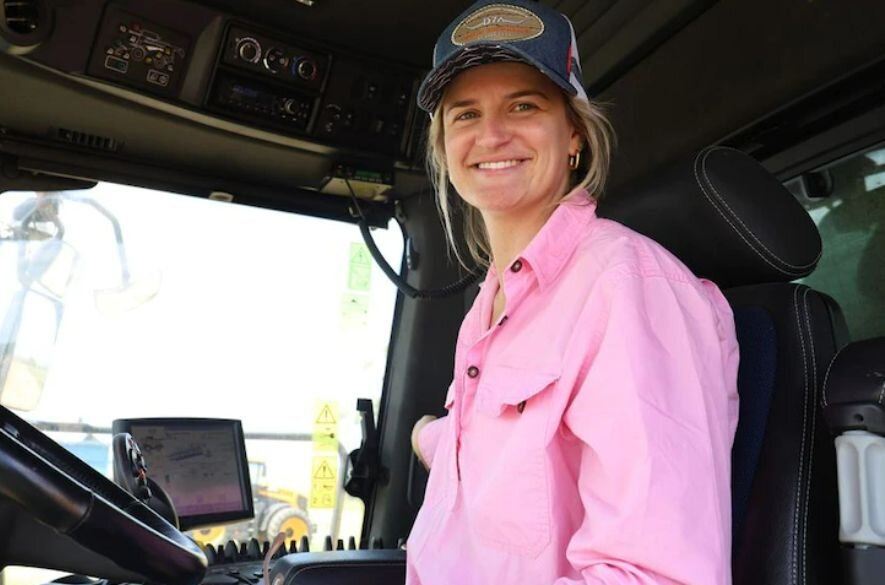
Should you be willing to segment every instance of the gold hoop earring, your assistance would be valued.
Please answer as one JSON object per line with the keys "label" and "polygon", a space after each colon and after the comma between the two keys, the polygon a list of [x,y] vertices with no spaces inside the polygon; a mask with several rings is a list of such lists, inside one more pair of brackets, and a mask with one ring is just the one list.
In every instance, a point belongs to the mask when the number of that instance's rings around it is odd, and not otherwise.
{"label": "gold hoop earring", "polygon": [[569,169],[573,171],[578,169],[580,162],[581,156],[581,152],[579,149],[575,154],[569,155],[568,159],[568,163]]}

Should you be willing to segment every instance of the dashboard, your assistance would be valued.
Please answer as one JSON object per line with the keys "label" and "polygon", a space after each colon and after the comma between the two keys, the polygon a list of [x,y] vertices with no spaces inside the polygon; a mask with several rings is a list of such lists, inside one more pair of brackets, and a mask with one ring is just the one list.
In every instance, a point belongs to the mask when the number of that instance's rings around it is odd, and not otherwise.
{"label": "dashboard", "polygon": [[[273,584],[284,585],[352,583],[402,583],[405,576],[405,552],[399,544],[395,549],[384,549],[381,541],[372,542],[372,550],[363,542],[358,550],[352,538],[346,551],[342,540],[333,549],[331,538],[327,537],[324,552],[311,553],[306,535],[298,542],[261,543],[254,538],[247,542],[200,547],[153,510],[9,410],[0,405],[0,520],[6,531],[0,542],[0,567],[17,564],[55,569],[98,577],[113,582],[148,582],[166,585],[259,585],[266,575]],[[211,428],[216,435],[240,428],[231,421],[146,419],[120,422],[121,428],[142,429],[155,437],[144,444],[164,445],[171,450],[193,442],[195,430]],[[170,429],[162,443],[156,437],[159,428]],[[216,449],[221,445],[217,440],[202,447]],[[64,582],[99,583],[86,578]]]}

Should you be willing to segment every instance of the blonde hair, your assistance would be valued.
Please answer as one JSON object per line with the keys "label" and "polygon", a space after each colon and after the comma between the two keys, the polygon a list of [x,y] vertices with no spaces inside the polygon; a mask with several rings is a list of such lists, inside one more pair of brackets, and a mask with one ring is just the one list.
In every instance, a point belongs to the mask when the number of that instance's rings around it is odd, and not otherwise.
{"label": "blonde hair", "polygon": [[[450,193],[445,149],[442,107],[441,102],[431,117],[427,140],[426,161],[429,175],[435,188],[437,204],[448,243],[459,263],[471,270],[456,242],[453,224],[453,207],[457,206],[463,218],[463,236],[468,255],[473,264],[483,268],[488,267],[491,251],[485,226],[479,211],[456,195],[450,199]],[[590,199],[596,200],[602,195],[609,170],[611,153],[615,140],[613,128],[600,105],[563,94],[565,98],[566,112],[569,121],[584,138],[584,147],[581,152],[581,164],[572,174],[572,189],[580,187],[586,190]]]}

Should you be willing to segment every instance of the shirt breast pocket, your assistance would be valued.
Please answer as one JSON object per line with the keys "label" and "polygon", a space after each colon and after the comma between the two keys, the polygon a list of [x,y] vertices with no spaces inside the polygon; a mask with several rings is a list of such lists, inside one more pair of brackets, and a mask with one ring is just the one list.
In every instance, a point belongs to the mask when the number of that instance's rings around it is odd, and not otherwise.
{"label": "shirt breast pocket", "polygon": [[476,408],[468,439],[465,443],[462,464],[465,502],[475,533],[492,545],[517,554],[534,557],[546,547],[551,538],[550,483],[546,448],[552,432],[553,390],[559,377],[559,372],[496,366],[484,368],[477,391]]}

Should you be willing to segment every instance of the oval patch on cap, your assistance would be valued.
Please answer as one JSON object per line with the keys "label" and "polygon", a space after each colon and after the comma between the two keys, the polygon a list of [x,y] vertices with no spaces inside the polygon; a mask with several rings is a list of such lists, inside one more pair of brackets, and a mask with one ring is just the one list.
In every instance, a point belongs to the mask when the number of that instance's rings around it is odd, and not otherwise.
{"label": "oval patch on cap", "polygon": [[544,25],[541,19],[531,11],[521,7],[504,4],[494,4],[480,9],[474,12],[461,21],[452,32],[451,40],[454,45],[460,46],[479,41],[506,42],[528,40],[540,36],[544,31]]}

